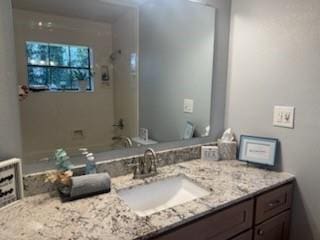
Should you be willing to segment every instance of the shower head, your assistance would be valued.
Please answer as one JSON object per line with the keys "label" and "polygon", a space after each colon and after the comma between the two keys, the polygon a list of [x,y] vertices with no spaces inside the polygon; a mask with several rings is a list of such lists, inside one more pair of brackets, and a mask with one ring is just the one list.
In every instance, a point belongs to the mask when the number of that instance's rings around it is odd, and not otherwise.
{"label": "shower head", "polygon": [[110,59],[113,63],[117,58],[117,56],[122,54],[122,52],[119,48],[119,50],[112,52],[112,53],[109,58],[110,58]]}

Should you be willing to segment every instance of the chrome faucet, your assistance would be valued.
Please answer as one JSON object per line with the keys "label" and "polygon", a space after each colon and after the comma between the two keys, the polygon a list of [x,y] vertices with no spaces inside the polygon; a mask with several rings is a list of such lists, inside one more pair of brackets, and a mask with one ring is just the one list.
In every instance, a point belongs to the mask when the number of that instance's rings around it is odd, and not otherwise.
{"label": "chrome faucet", "polygon": [[140,157],[137,163],[131,164],[129,165],[133,167],[134,167],[134,174],[133,172],[134,177],[132,178],[137,179],[141,179],[143,178],[155,176],[157,173],[157,162],[158,160],[156,152],[151,148],[149,148],[145,151],[143,159]]}
{"label": "chrome faucet", "polygon": [[125,143],[125,147],[130,148],[134,145],[133,144],[132,141],[130,137],[125,137],[125,136],[122,138]]}
{"label": "chrome faucet", "polygon": [[124,147],[127,148],[131,148],[133,145],[132,141],[130,137],[122,136],[115,136],[117,137],[113,137],[112,140],[118,140],[122,142],[123,142]]}

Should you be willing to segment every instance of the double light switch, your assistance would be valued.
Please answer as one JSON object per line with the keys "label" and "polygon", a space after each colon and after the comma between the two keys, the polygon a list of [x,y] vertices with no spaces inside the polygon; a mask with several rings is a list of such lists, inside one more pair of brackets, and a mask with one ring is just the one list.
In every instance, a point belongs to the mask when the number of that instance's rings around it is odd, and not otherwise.
{"label": "double light switch", "polygon": [[294,107],[290,106],[276,106],[274,107],[273,124],[274,126],[288,128],[294,128],[295,109]]}

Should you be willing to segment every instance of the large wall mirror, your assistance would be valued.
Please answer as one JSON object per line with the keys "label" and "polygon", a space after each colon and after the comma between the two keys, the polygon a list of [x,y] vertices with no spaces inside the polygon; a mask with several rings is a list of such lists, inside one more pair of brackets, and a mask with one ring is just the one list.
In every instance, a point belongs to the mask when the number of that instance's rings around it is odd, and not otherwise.
{"label": "large wall mirror", "polygon": [[177,0],[112,1],[108,0],[12,0],[17,68],[19,85],[23,85],[29,88],[29,94],[20,103],[24,163],[50,162],[56,149],[64,148],[70,156],[80,156],[79,148],[85,148],[94,153],[101,153],[119,149],[132,148],[208,136],[212,130],[210,126],[214,51],[215,21],[215,9],[197,1]]}

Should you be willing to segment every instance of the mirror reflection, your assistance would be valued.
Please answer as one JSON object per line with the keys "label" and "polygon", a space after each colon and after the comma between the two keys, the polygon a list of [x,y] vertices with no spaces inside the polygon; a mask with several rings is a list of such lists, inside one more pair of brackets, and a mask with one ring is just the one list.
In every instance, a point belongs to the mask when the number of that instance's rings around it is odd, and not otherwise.
{"label": "mirror reflection", "polygon": [[214,25],[215,9],[185,0],[164,0],[162,1],[148,1],[140,7],[140,63],[141,67],[140,80],[140,107],[141,113],[140,126],[149,129],[151,138],[159,142],[173,141],[197,137],[208,136],[210,129],[210,121],[214,41]]}
{"label": "mirror reflection", "polygon": [[20,112],[22,125],[23,147],[23,158],[25,163],[43,161],[51,159],[56,149],[63,148],[72,156],[80,155],[79,148],[87,148],[89,152],[106,152],[111,150],[142,146],[207,136],[210,134],[210,122],[214,49],[214,34],[215,8],[187,0],[137,1],[87,0],[52,1],[48,0],[12,0],[18,79],[21,91]]}

